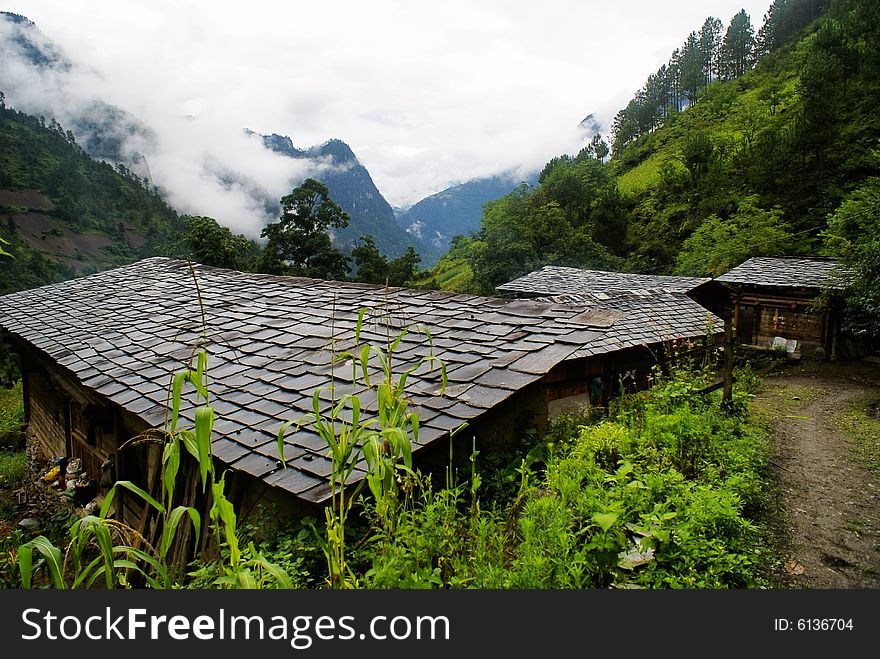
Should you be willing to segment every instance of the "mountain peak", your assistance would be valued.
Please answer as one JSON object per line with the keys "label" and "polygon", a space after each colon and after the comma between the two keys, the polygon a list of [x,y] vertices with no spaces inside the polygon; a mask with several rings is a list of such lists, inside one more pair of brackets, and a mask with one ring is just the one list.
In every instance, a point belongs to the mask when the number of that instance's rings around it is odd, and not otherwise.
{"label": "mountain peak", "polygon": [[341,140],[334,138],[317,147],[313,147],[309,152],[320,156],[330,156],[333,165],[352,164],[359,164],[359,161],[349,145]]}
{"label": "mountain peak", "polygon": [[0,18],[12,27],[11,42],[35,67],[55,67],[65,70],[70,69],[70,63],[63,56],[57,46],[45,37],[34,22],[22,15],[9,12],[0,12]]}

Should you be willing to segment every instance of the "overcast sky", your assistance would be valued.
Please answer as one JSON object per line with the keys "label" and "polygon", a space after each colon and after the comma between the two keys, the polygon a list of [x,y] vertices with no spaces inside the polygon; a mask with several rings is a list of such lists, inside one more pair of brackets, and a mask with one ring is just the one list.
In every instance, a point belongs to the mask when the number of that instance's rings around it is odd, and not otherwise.
{"label": "overcast sky", "polygon": [[[391,0],[328,0],[324,2],[193,0],[6,0],[0,9],[26,15],[73,60],[97,73],[88,82],[96,95],[133,113],[155,128],[166,144],[192,142],[195,150],[206,148],[204,139],[234,162],[241,127],[289,135],[298,147],[307,147],[335,137],[348,142],[391,204],[406,206],[453,183],[514,168],[537,169],[556,154],[577,152],[585,135],[576,126],[590,112],[608,132],[614,114],[709,14],[727,23],[744,7],[757,31],[771,0],[600,1],[586,0],[454,0],[438,2]],[[170,117],[195,116],[202,127],[200,136],[178,128],[164,135]]]}

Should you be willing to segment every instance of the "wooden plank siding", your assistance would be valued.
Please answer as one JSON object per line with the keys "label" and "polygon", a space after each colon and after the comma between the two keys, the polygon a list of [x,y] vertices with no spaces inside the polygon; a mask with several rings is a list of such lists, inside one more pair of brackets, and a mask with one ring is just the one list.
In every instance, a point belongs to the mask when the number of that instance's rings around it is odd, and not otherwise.
{"label": "wooden plank siding", "polygon": [[67,431],[65,423],[65,412],[67,401],[63,391],[42,373],[32,371],[24,373],[24,377],[27,381],[29,394],[26,420],[30,430],[37,440],[41,450],[46,457],[63,456],[67,455]]}
{"label": "wooden plank siding", "polygon": [[[161,456],[161,447],[125,444],[148,428],[147,424],[136,416],[123,411],[119,406],[80,385],[75,378],[34,350],[19,344],[17,349],[22,358],[26,421],[31,435],[45,458],[57,457],[79,458],[88,477],[97,483],[99,500],[117,480],[130,480],[150,491],[157,489],[158,475],[157,467]],[[121,521],[136,523],[142,516],[145,507],[139,498],[121,492],[114,502],[115,516]]]}
{"label": "wooden plank siding", "polygon": [[797,340],[799,353],[810,356],[820,347],[833,357],[836,331],[838,325],[837,314],[827,307],[817,306],[815,299],[805,292],[787,297],[754,293],[733,296],[735,326],[739,343],[768,348],[775,337]]}
{"label": "wooden plank siding", "polygon": [[[570,408],[586,404],[602,407],[606,406],[612,397],[621,391],[621,386],[630,391],[642,389],[648,386],[653,366],[663,362],[663,351],[661,345],[633,347],[596,356],[567,360],[556,367],[544,379],[547,389],[547,399],[551,409],[551,415],[555,415]],[[599,388],[597,377],[602,382]]]}

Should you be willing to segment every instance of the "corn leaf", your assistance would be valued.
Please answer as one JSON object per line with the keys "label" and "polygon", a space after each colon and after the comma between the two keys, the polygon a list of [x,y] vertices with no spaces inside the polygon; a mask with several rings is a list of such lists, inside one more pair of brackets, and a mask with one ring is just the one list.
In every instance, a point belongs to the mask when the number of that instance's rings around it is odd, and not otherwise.
{"label": "corn leaf", "polygon": [[157,501],[144,490],[134,484],[130,481],[118,481],[115,487],[122,487],[141,497],[145,502],[152,506],[158,511],[163,514],[166,512],[164,506]]}
{"label": "corn leaf", "polygon": [[200,535],[200,515],[194,508],[181,505],[172,510],[165,527],[160,546],[160,556],[165,559],[173,543],[179,523],[184,514],[188,514],[192,522],[194,528],[195,536],[197,542]]}
{"label": "corn leaf", "polygon": [[180,462],[180,446],[178,437],[172,436],[165,446],[163,452],[164,473],[163,474],[163,485],[166,495],[166,500],[170,506],[172,500]]}
{"label": "corn leaf", "polygon": [[182,371],[174,375],[172,383],[172,412],[170,424],[170,431],[172,432],[176,429],[179,417],[179,413],[181,404],[183,384],[187,379],[188,375],[188,371]]}
{"label": "corn leaf", "polygon": [[53,579],[54,584],[57,589],[66,589],[62,573],[62,558],[61,551],[56,547],[44,536],[38,536],[19,547],[19,566],[21,574],[23,588],[27,589],[31,588],[32,570],[32,553],[35,548],[43,557]]}
{"label": "corn leaf", "polygon": [[202,483],[203,491],[205,493],[208,481],[207,476],[209,471],[212,471],[211,442],[211,437],[214,420],[214,409],[208,406],[201,406],[196,409],[195,418],[195,433],[199,464],[200,476]]}

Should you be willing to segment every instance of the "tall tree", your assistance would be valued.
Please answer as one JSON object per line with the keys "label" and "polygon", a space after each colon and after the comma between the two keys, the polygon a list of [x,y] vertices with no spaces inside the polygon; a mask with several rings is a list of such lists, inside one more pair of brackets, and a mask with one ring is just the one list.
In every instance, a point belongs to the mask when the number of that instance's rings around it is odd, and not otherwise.
{"label": "tall tree", "polygon": [[613,120],[611,136],[612,142],[612,149],[615,155],[619,155],[627,145],[639,137],[640,133],[636,118],[637,107],[635,98],[630,100],[626,107],[619,111]]}
{"label": "tall tree", "polygon": [[703,86],[706,86],[715,80],[718,76],[718,62],[722,39],[723,24],[720,20],[711,16],[706,19],[699,33],[699,47],[701,58],[701,65],[704,79]]}
{"label": "tall tree", "polygon": [[421,262],[421,258],[412,246],[408,247],[403,255],[390,261],[388,265],[388,270],[387,283],[391,286],[405,286],[409,281],[413,279],[418,271],[418,267]]}
{"label": "tall tree", "polygon": [[697,93],[703,85],[702,56],[700,49],[698,36],[696,32],[691,32],[681,50],[680,65],[680,88],[684,102],[688,105],[693,104],[696,100]]}
{"label": "tall tree", "polygon": [[756,39],[756,55],[761,57],[773,51],[789,40],[824,12],[831,5],[831,0],[774,0],[764,17],[764,22],[758,32]]}
{"label": "tall tree", "polygon": [[330,198],[327,186],[310,178],[281,199],[282,213],[279,222],[267,224],[261,235],[268,239],[259,266],[260,272],[328,279],[344,279],[349,270],[348,259],[342,252],[333,247],[329,231],[334,228],[345,228],[349,222],[349,216]]}
{"label": "tall tree", "polygon": [[826,243],[831,252],[841,257],[853,273],[847,292],[847,306],[846,323],[856,334],[869,338],[880,338],[880,224],[877,220],[880,215],[880,178],[871,178],[847,197],[837,210],[829,219]]}
{"label": "tall tree", "polygon": [[351,251],[351,256],[356,269],[355,279],[361,282],[375,284],[385,284],[388,274],[388,262],[379,250],[372,236],[366,235],[361,237],[358,243]]}
{"label": "tall tree", "polygon": [[733,17],[723,40],[720,55],[720,62],[721,78],[728,80],[738,78],[751,68],[754,63],[754,55],[755,45],[754,30],[749,17],[745,10],[742,10]]}

